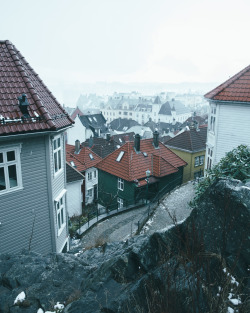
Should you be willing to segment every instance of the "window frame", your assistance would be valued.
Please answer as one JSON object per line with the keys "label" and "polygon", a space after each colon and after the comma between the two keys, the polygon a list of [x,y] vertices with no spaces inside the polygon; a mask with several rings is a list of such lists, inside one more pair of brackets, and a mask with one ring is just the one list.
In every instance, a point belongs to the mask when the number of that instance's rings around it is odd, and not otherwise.
{"label": "window frame", "polygon": [[199,156],[196,156],[195,158],[195,162],[194,167],[202,166],[203,165],[205,160],[205,156],[203,155]]}
{"label": "window frame", "polygon": [[[3,156],[3,161],[4,162],[0,163],[0,168],[4,168],[4,177],[6,188],[2,190],[0,190],[0,195],[15,191],[22,189],[23,189],[22,179],[21,170],[21,161],[20,157],[21,149],[21,144],[17,145],[12,145],[4,146],[0,148],[0,152]],[[15,165],[16,171],[16,179],[17,185],[14,187],[10,187],[10,178],[9,171],[8,167]],[[8,161],[7,156],[7,152],[11,152],[9,151],[14,151],[15,155],[15,159],[10,161]]]}
{"label": "window frame", "polygon": [[124,180],[118,177],[118,190],[124,191]]}
{"label": "window frame", "polygon": [[124,202],[122,198],[118,197],[117,198],[118,209],[122,209],[124,206]]}
{"label": "window frame", "polygon": [[63,190],[63,191],[62,195],[58,195],[60,196],[54,200],[55,202],[56,221],[57,229],[57,236],[59,237],[66,226],[66,200],[65,193],[66,195],[66,190]]}
{"label": "window frame", "polygon": [[87,173],[88,177],[88,181],[91,181],[93,178],[92,171],[91,171]]}
{"label": "window frame", "polygon": [[[54,137],[52,142],[53,154],[53,159],[54,175],[56,176],[60,173],[62,172],[63,168],[63,158],[62,160],[63,154],[63,143],[61,135],[59,135]],[[60,139],[60,145],[58,148],[58,139]],[[56,164],[58,168],[57,170],[56,168]],[[55,146],[55,141],[56,143],[56,149]],[[56,159],[56,163],[55,161]]]}

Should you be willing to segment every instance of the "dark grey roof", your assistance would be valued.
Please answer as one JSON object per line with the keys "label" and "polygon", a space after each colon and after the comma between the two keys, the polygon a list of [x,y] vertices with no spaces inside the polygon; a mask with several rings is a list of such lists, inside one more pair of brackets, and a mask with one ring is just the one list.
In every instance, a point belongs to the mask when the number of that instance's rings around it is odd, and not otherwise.
{"label": "dark grey roof", "polygon": [[175,110],[177,115],[188,113],[190,113],[191,112],[189,108],[184,105],[181,101],[172,99],[169,103],[172,109],[173,108]]}
{"label": "dark grey roof", "polygon": [[101,112],[100,114],[96,114],[86,115],[80,116],[79,118],[81,122],[85,127],[90,129],[95,132],[95,130],[100,129],[101,133],[105,133],[107,131],[107,127],[105,125],[106,121]]}
{"label": "dark grey roof", "polygon": [[84,178],[84,176],[76,169],[67,162],[66,163],[66,182],[69,183],[81,180],[85,179]]}
{"label": "dark grey roof", "polygon": [[97,138],[95,137],[93,138],[87,139],[86,141],[82,143],[82,146],[88,147],[95,153],[102,158],[106,157],[108,155],[117,149],[116,144],[112,139]]}
{"label": "dark grey roof", "polygon": [[133,126],[136,126],[140,124],[134,120],[123,119],[121,118],[117,118],[110,122],[110,126],[112,130],[123,131],[125,132],[128,129]]}
{"label": "dark grey roof", "polygon": [[161,101],[159,96],[157,96],[154,101],[154,104],[161,104]]}
{"label": "dark grey roof", "polygon": [[167,115],[171,115],[171,108],[169,102],[167,102],[163,104],[162,105],[160,109],[159,114]]}
{"label": "dark grey roof", "polygon": [[193,128],[193,129],[186,130],[177,135],[168,141],[167,141],[166,145],[169,147],[177,148],[190,151],[191,152],[199,151],[207,149],[206,148],[207,128],[208,127],[202,127],[197,130]]}
{"label": "dark grey roof", "polygon": [[171,115],[171,110],[176,112],[177,115],[188,113],[192,112],[180,101],[172,99],[171,101],[168,101],[162,105],[160,110],[159,113],[160,114],[167,115]]}

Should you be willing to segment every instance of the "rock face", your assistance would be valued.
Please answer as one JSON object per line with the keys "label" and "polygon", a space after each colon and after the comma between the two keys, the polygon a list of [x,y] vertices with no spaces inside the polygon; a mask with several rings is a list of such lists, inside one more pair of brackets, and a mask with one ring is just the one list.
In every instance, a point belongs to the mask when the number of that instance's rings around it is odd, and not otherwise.
{"label": "rock face", "polygon": [[[8,313],[21,312],[29,313],[37,312],[40,307],[44,311],[55,311],[54,306],[58,301],[66,306],[62,312],[71,313],[86,313],[105,312],[110,313],[127,312],[132,313],[147,312],[156,313],[227,312],[229,305],[233,308],[237,306],[243,312],[250,311],[247,300],[250,284],[247,278],[249,274],[250,244],[249,226],[250,216],[250,187],[245,185],[238,181],[219,180],[205,194],[198,205],[184,223],[176,226],[164,233],[156,233],[150,236],[138,236],[126,242],[121,242],[106,244],[101,247],[88,250],[83,253],[53,254],[44,256],[25,252],[20,255],[0,255],[0,313]],[[14,305],[15,298],[24,290],[25,300]]]}

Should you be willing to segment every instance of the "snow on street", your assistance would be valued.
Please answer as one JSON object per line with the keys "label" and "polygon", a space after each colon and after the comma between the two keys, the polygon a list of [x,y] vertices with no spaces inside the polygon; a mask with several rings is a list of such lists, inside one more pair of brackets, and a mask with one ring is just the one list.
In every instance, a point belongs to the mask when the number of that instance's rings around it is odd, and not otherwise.
{"label": "snow on street", "polygon": [[180,187],[171,192],[165,199],[161,201],[160,205],[157,207],[153,216],[146,224],[142,230],[140,234],[151,234],[155,232],[155,231],[166,230],[174,225],[173,220],[179,223],[179,222],[183,221],[188,217],[192,210],[189,206],[189,202],[193,199],[195,192],[195,187],[192,182],[188,182],[188,183]]}

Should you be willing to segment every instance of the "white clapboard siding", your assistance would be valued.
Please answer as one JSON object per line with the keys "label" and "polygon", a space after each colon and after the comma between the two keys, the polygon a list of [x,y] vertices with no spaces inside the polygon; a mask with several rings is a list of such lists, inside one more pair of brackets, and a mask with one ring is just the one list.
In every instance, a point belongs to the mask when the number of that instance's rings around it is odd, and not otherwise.
{"label": "white clapboard siding", "polygon": [[[40,136],[35,138],[30,138],[19,140],[11,140],[11,144],[22,144],[21,153],[21,172],[23,185],[23,189],[0,195],[0,252],[19,252],[23,249],[28,249],[30,240],[31,240],[31,249],[36,252],[45,253],[52,251],[52,243],[49,204],[48,191],[48,186],[45,142],[49,137]],[[34,227],[32,232],[34,217],[35,217]],[[0,142],[0,149],[2,144]]]}
{"label": "white clapboard siding", "polygon": [[67,205],[68,213],[69,217],[76,216],[78,216],[82,214],[82,195],[81,188],[82,180],[74,182],[72,182],[67,184]]}
{"label": "white clapboard siding", "polygon": [[238,146],[242,144],[250,145],[250,105],[230,105],[220,105],[218,111],[216,131],[219,133],[215,134],[216,137],[216,144],[215,157],[214,162],[218,163],[221,158],[225,156],[225,154]]}

